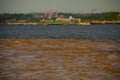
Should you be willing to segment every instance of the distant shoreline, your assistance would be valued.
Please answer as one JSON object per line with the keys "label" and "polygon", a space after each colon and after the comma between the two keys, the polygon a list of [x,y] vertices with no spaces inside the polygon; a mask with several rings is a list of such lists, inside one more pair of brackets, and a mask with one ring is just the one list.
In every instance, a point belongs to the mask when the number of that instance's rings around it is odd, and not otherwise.
{"label": "distant shoreline", "polygon": [[[83,22],[75,24],[63,23],[58,23],[52,22],[54,23],[43,23],[33,22],[23,23],[15,22],[11,23],[13,22],[9,23],[5,23],[5,24],[10,25],[88,25],[101,24],[120,24],[120,21],[92,21],[90,22]],[[4,23],[1,23],[1,25],[4,25]]]}

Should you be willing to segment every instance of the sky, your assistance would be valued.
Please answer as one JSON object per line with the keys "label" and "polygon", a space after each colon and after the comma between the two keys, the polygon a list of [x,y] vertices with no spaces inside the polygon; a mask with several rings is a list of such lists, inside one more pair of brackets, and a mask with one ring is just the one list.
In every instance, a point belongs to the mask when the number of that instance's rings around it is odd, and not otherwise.
{"label": "sky", "polygon": [[0,0],[0,13],[24,13],[39,12],[46,12],[50,10],[57,10],[59,12],[66,12],[79,13],[77,12],[82,13],[89,13],[93,12],[91,13],[102,12],[106,12],[115,11],[120,12],[120,0]]}

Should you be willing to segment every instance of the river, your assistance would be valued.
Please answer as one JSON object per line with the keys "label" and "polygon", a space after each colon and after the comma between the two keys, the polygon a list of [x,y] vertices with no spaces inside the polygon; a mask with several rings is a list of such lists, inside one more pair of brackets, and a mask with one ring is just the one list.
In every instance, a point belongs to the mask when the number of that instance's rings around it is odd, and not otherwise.
{"label": "river", "polygon": [[119,41],[120,39],[120,25],[118,24],[106,24],[104,25],[92,25],[88,26],[78,25],[54,25],[44,26],[38,25],[40,26],[24,25],[6,25],[0,26],[0,36],[1,40],[3,38],[43,38],[47,39],[45,38],[60,39],[76,39],[81,40],[79,39],[95,40],[101,40],[108,41],[106,40]]}

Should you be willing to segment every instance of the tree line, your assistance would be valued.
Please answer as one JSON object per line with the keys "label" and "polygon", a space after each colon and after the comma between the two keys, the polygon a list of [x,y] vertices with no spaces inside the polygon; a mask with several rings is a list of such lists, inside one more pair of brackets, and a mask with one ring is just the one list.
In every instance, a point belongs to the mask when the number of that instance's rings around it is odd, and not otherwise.
{"label": "tree line", "polygon": [[[66,18],[69,18],[71,16],[74,18],[81,18],[81,21],[85,22],[86,21],[100,20],[101,21],[105,20],[109,21],[113,21],[114,20],[115,21],[120,20],[120,13],[118,12],[109,12],[95,13],[67,13],[59,12],[58,15],[58,17],[61,17],[61,15]],[[30,13],[22,14],[24,13],[15,14],[3,13],[5,14],[0,14],[0,22],[4,23],[5,22],[7,21],[5,20],[21,20],[34,21],[38,22],[43,19],[42,18],[41,16],[45,14],[43,13]]]}

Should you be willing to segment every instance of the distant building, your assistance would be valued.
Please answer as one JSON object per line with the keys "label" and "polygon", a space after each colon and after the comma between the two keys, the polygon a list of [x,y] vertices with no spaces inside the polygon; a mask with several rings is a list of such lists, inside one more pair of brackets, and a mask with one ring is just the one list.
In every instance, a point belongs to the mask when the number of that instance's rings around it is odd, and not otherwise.
{"label": "distant building", "polygon": [[56,20],[54,21],[59,22],[63,22],[64,20],[64,18],[56,18]]}
{"label": "distant building", "polygon": [[58,14],[56,10],[54,13],[55,18],[56,17],[58,17]]}
{"label": "distant building", "polygon": [[43,16],[45,19],[49,18],[47,19],[52,19],[54,17],[58,17],[58,15],[57,11],[51,11],[50,9],[50,11],[46,13],[45,12]]}
{"label": "distant building", "polygon": [[74,18],[71,16],[69,16],[69,19],[72,20]]}
{"label": "distant building", "polygon": [[63,18],[59,17],[55,19],[57,20],[54,21],[59,22],[67,22],[71,24],[78,23],[82,22],[81,21],[81,19],[79,18],[74,18],[71,16],[68,18]]}
{"label": "distant building", "polygon": [[70,22],[70,19],[68,18],[62,18],[58,17],[58,19],[57,17],[55,21],[58,22]]}

